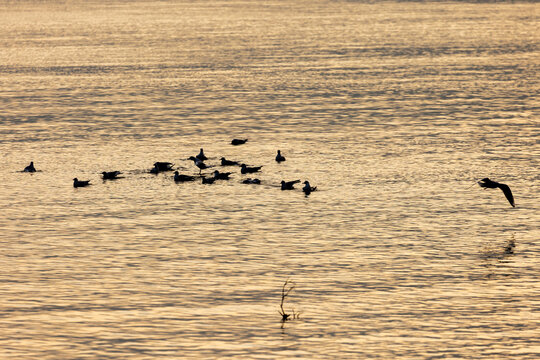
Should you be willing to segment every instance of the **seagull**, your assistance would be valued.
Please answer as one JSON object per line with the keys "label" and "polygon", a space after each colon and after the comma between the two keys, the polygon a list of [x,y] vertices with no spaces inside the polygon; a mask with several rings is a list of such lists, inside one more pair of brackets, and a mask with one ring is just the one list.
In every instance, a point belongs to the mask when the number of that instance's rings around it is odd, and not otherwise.
{"label": "seagull", "polygon": [[179,182],[194,181],[195,179],[195,177],[193,176],[181,174],[180,175],[178,171],[175,171],[174,174],[174,180],[175,182]]}
{"label": "seagull", "polygon": [[260,179],[255,178],[253,179],[249,178],[244,180],[243,179],[242,183],[247,184],[259,184],[261,183]]}
{"label": "seagull", "polygon": [[74,180],[73,185],[75,188],[80,187],[84,187],[90,185],[90,181],[79,181],[76,177],[75,179],[74,177],[73,182]]}
{"label": "seagull", "polygon": [[242,164],[241,167],[241,173],[244,174],[257,172],[263,167],[261,166],[253,167],[249,167],[245,164]]}
{"label": "seagull", "polygon": [[214,173],[214,178],[218,180],[229,180],[229,176],[232,174],[230,172],[222,173],[221,173],[217,170],[215,170]]}
{"label": "seagull", "polygon": [[36,172],[36,169],[35,169],[33,161],[29,164],[29,165],[24,168],[23,172]]}
{"label": "seagull", "polygon": [[169,162],[155,162],[154,165],[155,168],[157,168],[158,172],[163,171],[172,171],[173,164]]}
{"label": "seagull", "polygon": [[500,183],[493,181],[488,178],[485,178],[478,182],[478,183],[481,187],[486,188],[500,188],[503,192],[509,202],[512,206],[513,207],[515,207],[514,199],[511,191],[508,185]]}
{"label": "seagull", "polygon": [[307,196],[312,192],[316,190],[316,187],[314,187],[310,186],[310,184],[307,180],[305,181],[304,182],[305,186],[302,189],[303,191],[306,195]]}
{"label": "seagull", "polygon": [[244,144],[249,140],[247,139],[233,139],[231,142],[232,145],[239,145]]}
{"label": "seagull", "polygon": [[280,150],[277,150],[277,154],[275,160],[279,163],[286,160],[284,156],[282,156]]}
{"label": "seagull", "polygon": [[193,160],[195,165],[200,169],[199,174],[200,174],[202,170],[208,168],[212,166],[207,166],[204,162],[199,159],[195,157],[191,156],[189,159],[189,160]]}
{"label": "seagull", "polygon": [[221,166],[232,166],[237,165],[235,166],[240,166],[240,164],[238,162],[225,159],[223,156],[221,159]]}
{"label": "seagull", "polygon": [[213,177],[207,178],[203,176],[202,177],[202,184],[213,184],[216,179],[216,178]]}
{"label": "seagull", "polygon": [[290,181],[286,182],[282,180],[281,183],[281,190],[290,190],[294,189],[293,185],[300,182],[300,180],[298,180]]}
{"label": "seagull", "polygon": [[202,161],[209,159],[204,155],[203,147],[202,149],[201,147],[200,152],[196,157],[198,159]]}
{"label": "seagull", "polygon": [[121,171],[112,171],[110,172],[102,172],[103,181],[104,180],[111,180],[119,178],[117,176],[123,173],[119,172]]}

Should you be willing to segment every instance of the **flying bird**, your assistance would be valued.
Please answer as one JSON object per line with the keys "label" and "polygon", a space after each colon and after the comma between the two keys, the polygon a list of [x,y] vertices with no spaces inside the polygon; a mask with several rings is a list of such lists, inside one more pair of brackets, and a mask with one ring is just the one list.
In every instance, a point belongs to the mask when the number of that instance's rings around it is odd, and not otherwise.
{"label": "flying bird", "polygon": [[73,186],[76,188],[80,187],[84,187],[90,185],[90,181],[80,181],[76,178],[74,178],[73,181]]}
{"label": "flying bird", "polygon": [[236,146],[237,145],[245,144],[248,140],[249,139],[233,139],[231,142],[231,144]]}
{"label": "flying bird", "polygon": [[488,178],[485,178],[478,182],[478,183],[481,187],[486,188],[497,188],[501,189],[509,202],[512,206],[513,207],[515,207],[514,199],[511,191],[509,186],[505,184],[500,183],[493,181]]}
{"label": "flying bird", "polygon": [[307,196],[312,192],[316,190],[317,187],[313,187],[309,185],[311,184],[306,180],[305,182],[304,180],[304,187],[302,189],[303,191],[306,195]]}
{"label": "flying bird", "polygon": [[23,172],[36,172],[36,169],[35,169],[33,161],[29,164],[29,165],[24,168]]}
{"label": "flying bird", "polygon": [[258,172],[262,167],[263,166],[249,167],[245,164],[242,164],[241,167],[241,173],[244,174]]}
{"label": "flying bird", "polygon": [[299,180],[289,181],[287,182],[283,180],[281,182],[281,190],[290,190],[294,189],[294,184],[298,183],[301,181]]}
{"label": "flying bird", "polygon": [[195,177],[193,176],[181,174],[180,175],[178,171],[175,171],[174,176],[174,181],[177,182],[181,182],[194,181],[195,179]]}
{"label": "flying bird", "polygon": [[118,179],[118,175],[123,174],[119,171],[111,171],[109,172],[102,172],[102,176],[103,180],[109,180]]}
{"label": "flying bird", "polygon": [[280,150],[277,150],[277,154],[275,159],[278,163],[282,162],[286,160],[284,156],[282,156]]}

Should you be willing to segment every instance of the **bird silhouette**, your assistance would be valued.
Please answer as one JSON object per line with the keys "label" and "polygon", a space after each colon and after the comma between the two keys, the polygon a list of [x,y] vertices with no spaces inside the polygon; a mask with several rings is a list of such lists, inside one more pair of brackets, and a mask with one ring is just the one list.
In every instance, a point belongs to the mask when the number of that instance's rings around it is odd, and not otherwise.
{"label": "bird silhouette", "polygon": [[73,186],[76,188],[80,187],[84,187],[90,185],[90,181],[80,181],[76,178],[74,178],[73,181]]}
{"label": "bird silhouette", "polygon": [[281,190],[290,190],[294,189],[294,184],[298,183],[301,181],[299,180],[289,181],[287,182],[283,180],[281,182]]}
{"label": "bird silhouette", "polygon": [[282,162],[286,160],[284,156],[282,156],[280,150],[277,150],[277,154],[275,159],[278,163]]}
{"label": "bird silhouette", "polygon": [[223,156],[221,159],[221,166],[240,166],[240,164],[238,162],[225,159]]}
{"label": "bird silhouette", "polygon": [[310,184],[307,180],[303,182],[305,184],[303,188],[302,189],[306,196],[310,194],[312,192],[316,190],[316,187],[314,187],[310,186]]}
{"label": "bird silhouette", "polygon": [[222,173],[217,170],[215,170],[213,174],[214,174],[214,178],[217,180],[229,180],[229,176],[233,173],[230,172]]}
{"label": "bird silhouette", "polygon": [[243,184],[261,184],[261,183],[260,179],[255,178],[251,179],[253,178],[248,178],[242,181]]}
{"label": "bird silhouette", "polygon": [[249,167],[245,164],[242,164],[241,167],[241,173],[244,174],[258,172],[262,167],[263,166]]}
{"label": "bird silhouette", "polygon": [[232,145],[240,145],[244,144],[249,140],[247,139],[233,139],[231,142]]}
{"label": "bird silhouette", "polygon": [[205,156],[203,149],[202,147],[200,150],[200,153],[195,157],[198,159],[202,161],[209,159]]}
{"label": "bird silhouette", "polygon": [[36,169],[35,169],[33,161],[29,164],[29,165],[24,168],[23,172],[36,172]]}
{"label": "bird silhouette", "polygon": [[207,165],[201,160],[195,157],[191,156],[189,159],[189,160],[193,160],[195,165],[199,168],[199,175],[203,169],[208,169],[206,168],[213,167]]}
{"label": "bird silhouette", "polygon": [[175,182],[179,182],[194,181],[195,179],[195,177],[193,176],[181,174],[180,175],[178,171],[175,171],[174,176],[174,180]]}
{"label": "bird silhouette", "polygon": [[102,176],[103,180],[109,180],[118,179],[118,175],[123,174],[119,171],[111,171],[109,172],[102,172]]}
{"label": "bird silhouette", "polygon": [[172,171],[173,164],[169,162],[156,162],[155,161],[154,166],[159,172],[164,171]]}
{"label": "bird silhouette", "polygon": [[512,207],[515,207],[514,198],[511,191],[509,186],[505,184],[500,183],[493,181],[488,178],[485,178],[478,182],[478,183],[481,187],[486,188],[497,188],[501,189]]}

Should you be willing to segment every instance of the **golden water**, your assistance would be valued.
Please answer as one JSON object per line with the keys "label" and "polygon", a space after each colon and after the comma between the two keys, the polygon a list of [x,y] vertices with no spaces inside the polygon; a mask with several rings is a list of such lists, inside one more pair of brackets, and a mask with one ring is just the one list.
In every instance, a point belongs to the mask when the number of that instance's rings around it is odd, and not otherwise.
{"label": "golden water", "polygon": [[[538,22],[538,5],[531,3],[486,4],[421,2],[273,1],[45,2],[17,1],[0,4],[0,140],[2,184],[0,188],[0,359],[308,358],[455,359],[538,359],[540,355],[539,213]],[[229,182],[175,184],[170,173],[155,175],[146,173],[155,161],[171,161],[184,173],[198,173],[189,158],[203,147],[212,165],[222,156],[262,167],[260,186],[242,184],[238,168],[217,169],[235,172]],[[278,314],[281,286],[288,277],[297,284],[284,306],[301,312],[300,318],[282,325]],[[485,176],[510,185],[518,206],[512,208],[498,189],[483,190],[474,183]],[[300,190],[279,191],[280,180],[308,179],[318,190],[306,198]],[[126,178],[103,183],[100,172],[121,170]],[[93,182],[89,188],[72,188],[73,177]],[[39,171],[33,174],[19,172],[32,160]],[[234,147],[229,144],[232,138],[249,138],[247,145]],[[288,160],[278,165],[273,159],[278,148]]]}

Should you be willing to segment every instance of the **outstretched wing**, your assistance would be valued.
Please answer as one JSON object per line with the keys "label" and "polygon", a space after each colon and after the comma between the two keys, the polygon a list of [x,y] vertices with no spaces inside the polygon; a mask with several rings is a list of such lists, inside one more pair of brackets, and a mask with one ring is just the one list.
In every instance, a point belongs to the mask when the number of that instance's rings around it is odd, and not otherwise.
{"label": "outstretched wing", "polygon": [[499,184],[499,187],[503,192],[510,204],[514,207],[515,207],[514,200],[510,187],[505,184]]}

